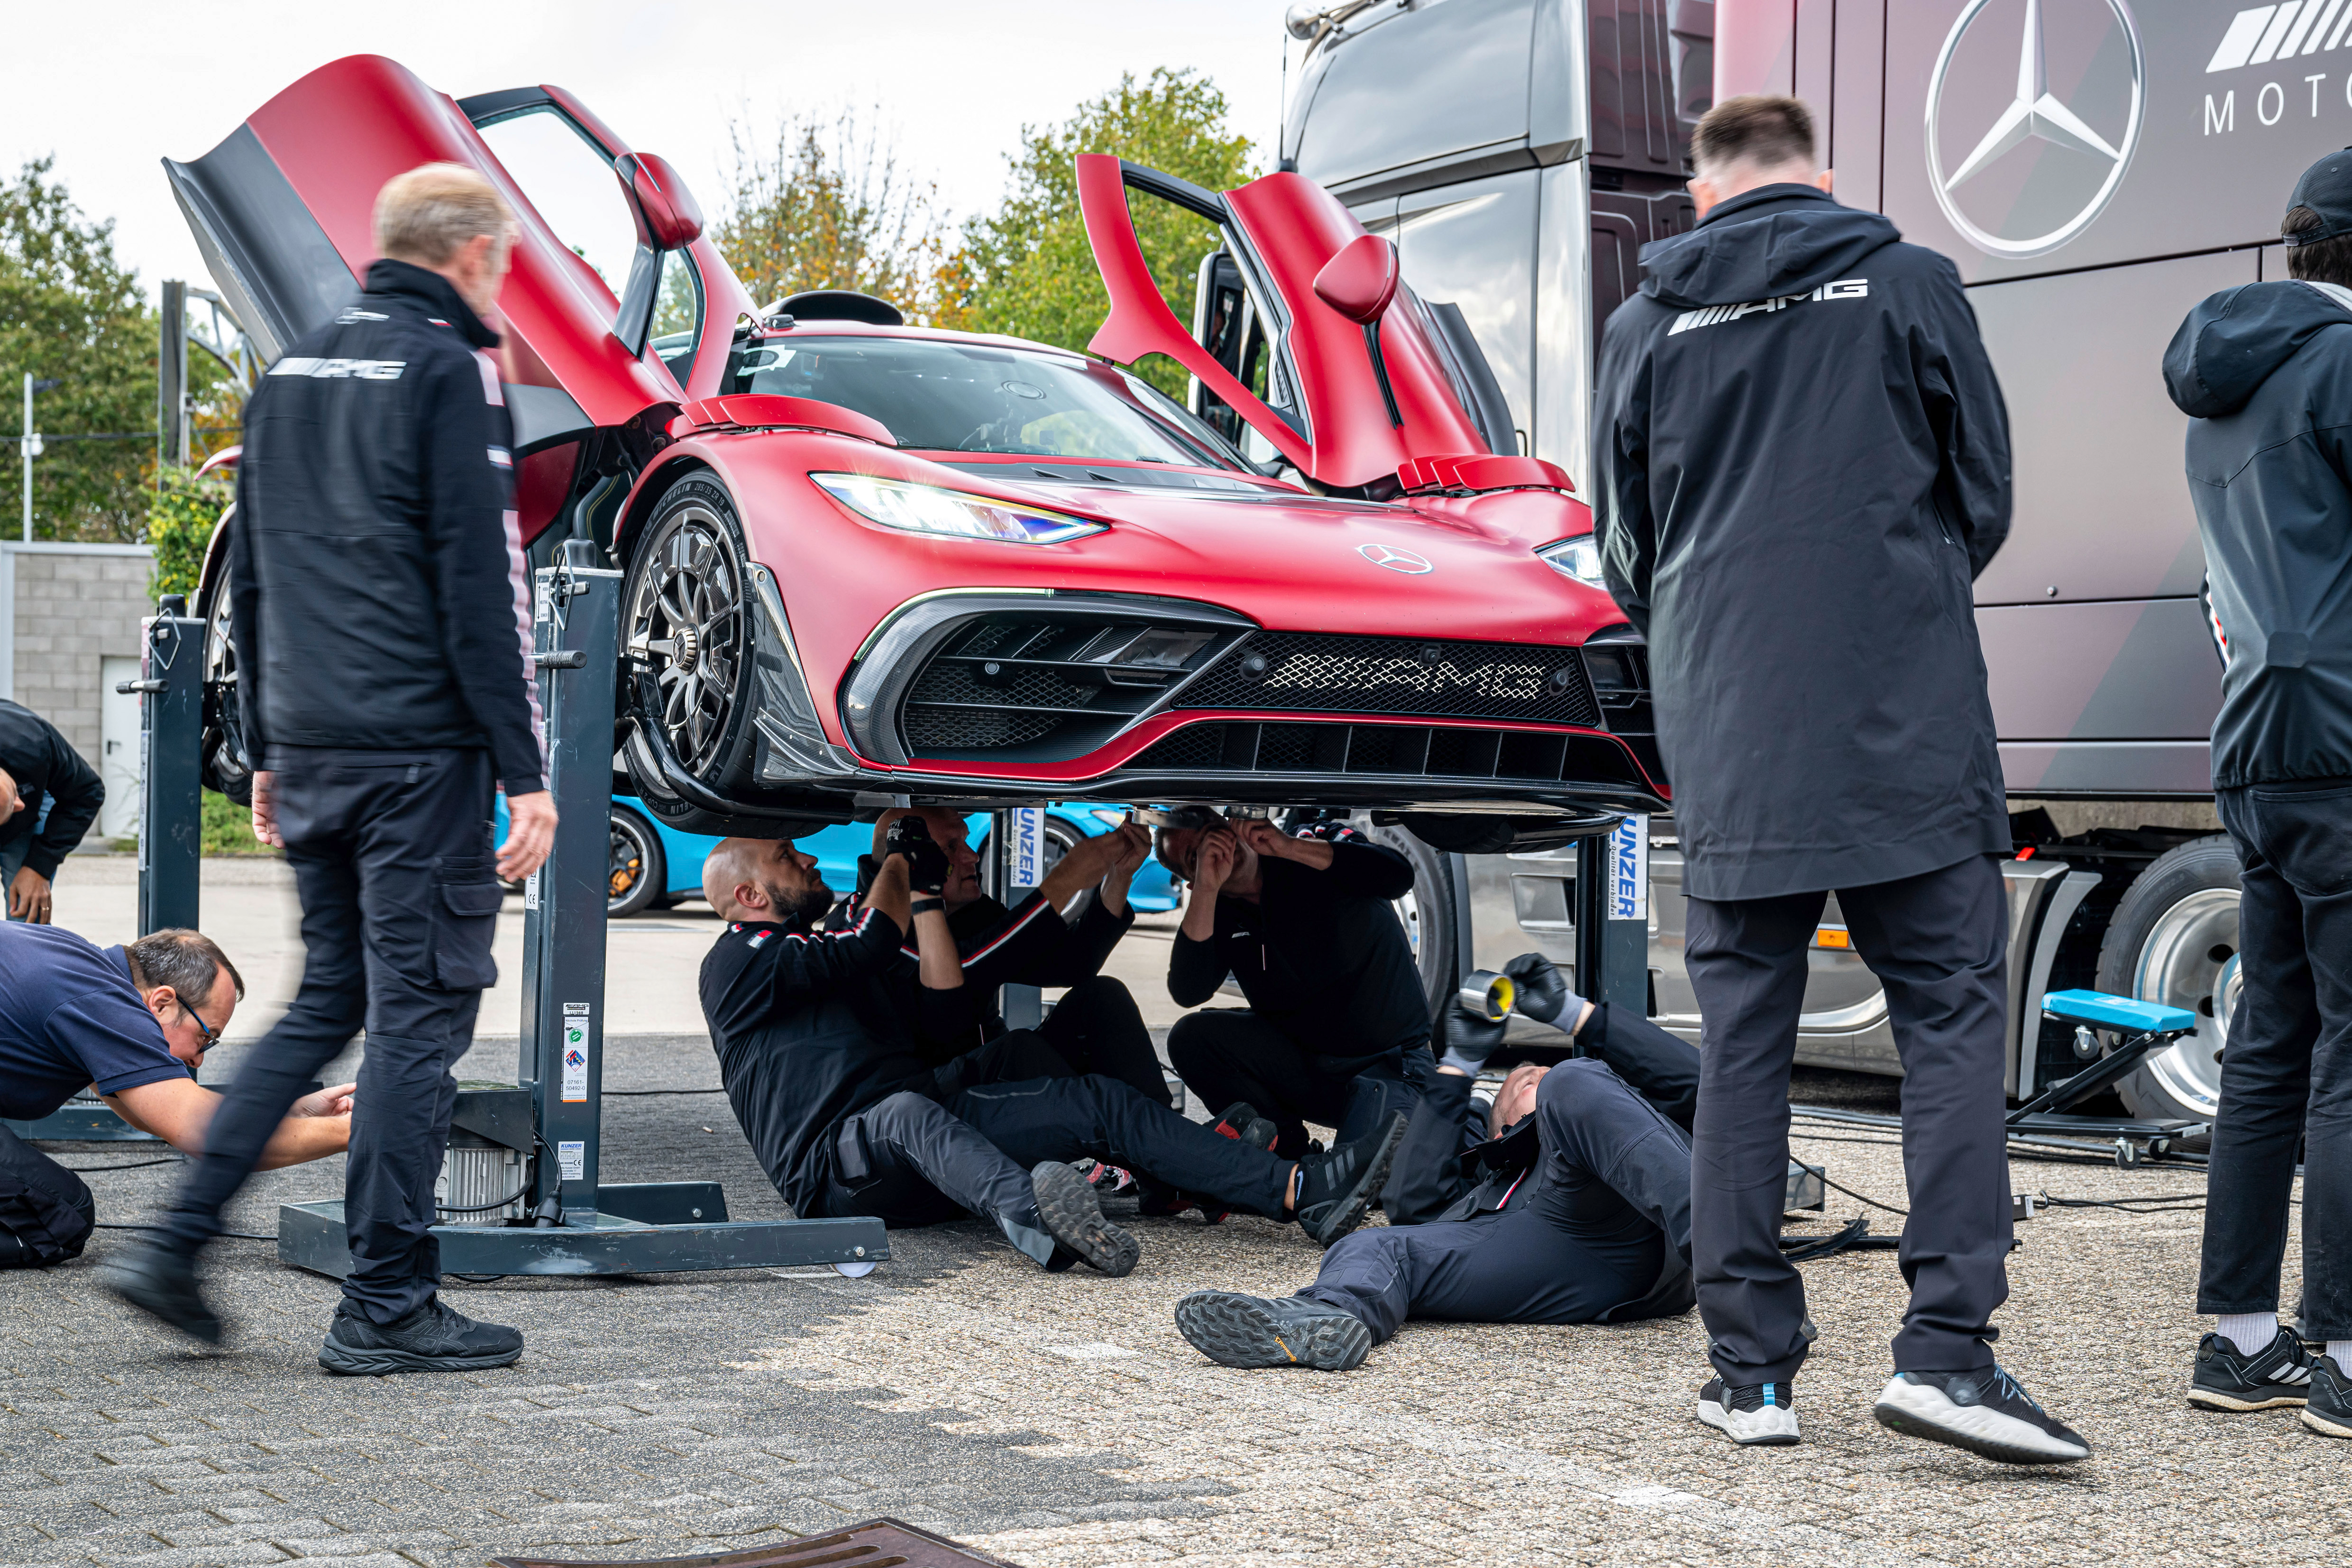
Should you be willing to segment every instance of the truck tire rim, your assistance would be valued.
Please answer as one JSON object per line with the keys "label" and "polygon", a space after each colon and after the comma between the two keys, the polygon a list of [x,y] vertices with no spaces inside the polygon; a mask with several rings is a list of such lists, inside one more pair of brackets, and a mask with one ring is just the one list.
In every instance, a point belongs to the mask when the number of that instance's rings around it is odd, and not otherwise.
{"label": "truck tire rim", "polygon": [[673,751],[688,771],[700,773],[717,759],[732,718],[744,642],[744,583],[725,525],[709,509],[693,504],[674,514],[649,547],[654,555],[644,563],[633,603],[627,644],[632,652],[652,660],[662,701],[661,721]]}
{"label": "truck tire rim", "polygon": [[2197,1031],[2148,1059],[2145,1069],[2173,1100],[2210,1119],[2217,1110],[2220,1097],[2221,1060],[2231,1013],[2242,984],[2239,958],[2241,895],[2236,889],[2204,889],[2187,895],[2158,918],[2144,943],[2135,975],[2135,994],[2141,999],[2187,1009],[2198,1015]]}
{"label": "truck tire rim", "polygon": [[1409,948],[1417,965],[1420,958],[1422,936],[1421,921],[1416,892],[1409,891],[1392,901],[1392,906],[1404,930]]}

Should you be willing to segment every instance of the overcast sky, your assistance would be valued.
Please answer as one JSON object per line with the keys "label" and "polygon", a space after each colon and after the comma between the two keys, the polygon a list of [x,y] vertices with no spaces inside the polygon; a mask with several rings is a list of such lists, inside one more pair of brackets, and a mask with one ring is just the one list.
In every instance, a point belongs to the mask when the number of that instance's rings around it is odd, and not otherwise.
{"label": "overcast sky", "polygon": [[1256,139],[1270,163],[1284,80],[1283,0],[402,0],[369,5],[121,0],[85,10],[72,4],[13,6],[0,77],[0,175],[11,176],[25,158],[55,153],[57,174],[89,216],[115,219],[118,256],[138,271],[152,298],[162,278],[206,279],[158,163],[202,155],[278,89],[321,64],[352,53],[384,53],[452,97],[548,81],[573,90],[633,146],[668,157],[709,207],[715,207],[731,165],[728,128],[738,117],[769,129],[790,113],[851,107],[893,129],[904,166],[934,180],[958,216],[994,202],[1023,123],[1052,124],[1130,71],[1190,65],[1211,76],[1230,98],[1235,128]]}

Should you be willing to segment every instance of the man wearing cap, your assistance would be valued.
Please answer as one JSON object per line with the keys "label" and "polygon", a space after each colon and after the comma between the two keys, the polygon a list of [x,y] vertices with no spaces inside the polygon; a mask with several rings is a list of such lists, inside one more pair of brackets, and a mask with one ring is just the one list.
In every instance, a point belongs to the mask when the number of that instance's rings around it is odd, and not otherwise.
{"label": "man wearing cap", "polygon": [[[2352,149],[2320,159],[2298,181],[2282,224],[2288,277],[2214,293],[2193,309],[2169,344],[2163,368],[2171,398],[2189,416],[2186,468],[2206,556],[2213,626],[2224,659],[2223,695],[2210,739],[2217,808],[2243,863],[2239,956],[2244,984],[2230,1024],[2214,1131],[2197,1310],[2220,1320],[2198,1349],[2189,1399],[2206,1409],[2239,1412],[2300,1406],[2303,1426],[2326,1436],[2352,1439],[2352,1074],[2344,1054],[2352,1045]],[[2298,1159],[2303,1160],[2303,1334],[2278,1323],[2280,1278]],[[2326,1354],[2307,1355],[2299,1340],[2326,1342]]]}

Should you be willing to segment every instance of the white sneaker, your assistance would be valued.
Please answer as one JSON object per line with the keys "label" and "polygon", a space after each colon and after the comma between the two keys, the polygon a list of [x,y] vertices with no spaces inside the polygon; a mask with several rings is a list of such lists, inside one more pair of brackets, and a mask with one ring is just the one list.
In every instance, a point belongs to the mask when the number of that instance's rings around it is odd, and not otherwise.
{"label": "white sneaker", "polygon": [[1720,1375],[1709,1381],[1699,1395],[1696,1414],[1697,1420],[1724,1433],[1741,1446],[1789,1446],[1801,1441],[1798,1418],[1793,1407],[1793,1386],[1788,1381],[1753,1385],[1727,1385]]}
{"label": "white sneaker", "polygon": [[1956,1446],[1998,1461],[2015,1464],[2072,1463],[2087,1458],[2092,1450],[2081,1436],[2046,1414],[2009,1374],[1994,1365],[1969,1373],[1899,1373],[1885,1387],[1875,1406],[1877,1420],[1893,1431]]}

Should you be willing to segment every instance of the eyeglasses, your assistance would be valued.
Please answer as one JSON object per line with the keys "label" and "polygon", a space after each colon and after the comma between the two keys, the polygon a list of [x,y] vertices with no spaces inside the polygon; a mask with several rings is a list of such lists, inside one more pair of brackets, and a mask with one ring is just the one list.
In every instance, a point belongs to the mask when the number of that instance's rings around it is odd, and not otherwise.
{"label": "eyeglasses", "polygon": [[200,1055],[215,1047],[219,1042],[219,1034],[207,1024],[197,1012],[184,1000],[175,996],[174,1001],[181,1010],[197,1025],[200,1037],[198,1051]]}

